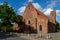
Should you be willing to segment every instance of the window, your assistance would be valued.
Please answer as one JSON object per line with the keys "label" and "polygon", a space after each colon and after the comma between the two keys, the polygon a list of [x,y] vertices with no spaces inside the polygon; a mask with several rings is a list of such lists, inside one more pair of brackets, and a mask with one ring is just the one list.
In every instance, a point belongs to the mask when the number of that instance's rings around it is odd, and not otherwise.
{"label": "window", "polygon": [[40,25],[40,31],[42,31],[42,25]]}
{"label": "window", "polygon": [[30,21],[28,21],[28,24],[30,24]]}

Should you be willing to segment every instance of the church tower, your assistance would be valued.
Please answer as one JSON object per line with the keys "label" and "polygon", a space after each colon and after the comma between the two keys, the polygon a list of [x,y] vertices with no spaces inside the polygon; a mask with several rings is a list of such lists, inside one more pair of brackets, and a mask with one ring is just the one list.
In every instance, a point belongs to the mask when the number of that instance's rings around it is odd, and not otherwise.
{"label": "church tower", "polygon": [[51,11],[50,16],[52,22],[55,23],[56,21],[56,11]]}

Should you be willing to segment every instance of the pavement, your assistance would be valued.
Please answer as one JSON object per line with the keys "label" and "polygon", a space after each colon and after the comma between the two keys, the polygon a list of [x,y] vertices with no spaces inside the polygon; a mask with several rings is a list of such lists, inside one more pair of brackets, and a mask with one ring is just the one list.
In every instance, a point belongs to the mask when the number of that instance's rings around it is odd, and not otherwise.
{"label": "pavement", "polygon": [[29,34],[17,33],[0,33],[0,40],[60,40],[60,32],[56,32],[58,33],[54,33],[42,34]]}
{"label": "pavement", "polygon": [[19,36],[15,33],[0,33],[0,40],[27,40],[29,39],[25,39]]}

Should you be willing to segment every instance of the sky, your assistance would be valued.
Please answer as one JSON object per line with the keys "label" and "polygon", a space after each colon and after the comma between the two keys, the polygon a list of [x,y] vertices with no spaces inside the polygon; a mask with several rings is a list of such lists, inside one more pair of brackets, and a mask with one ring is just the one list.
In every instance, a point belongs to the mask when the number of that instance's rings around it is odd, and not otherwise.
{"label": "sky", "polygon": [[23,15],[24,12],[26,7],[30,1],[31,3],[32,1],[33,6],[38,10],[42,12],[46,15],[49,16],[50,15],[50,11],[51,11],[55,10],[56,12],[56,19],[60,24],[60,0],[4,0],[0,0],[0,5],[2,5],[4,1],[6,1],[10,7],[14,7],[13,8],[16,13],[16,14],[21,15]]}

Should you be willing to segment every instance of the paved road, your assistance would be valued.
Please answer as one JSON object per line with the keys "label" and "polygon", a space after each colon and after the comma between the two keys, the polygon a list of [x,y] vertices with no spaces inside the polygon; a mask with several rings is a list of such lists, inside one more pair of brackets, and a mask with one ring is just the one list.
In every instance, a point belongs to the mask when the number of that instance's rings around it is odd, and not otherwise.
{"label": "paved road", "polygon": [[12,34],[8,33],[0,33],[0,40],[29,40],[27,39],[22,38],[14,33],[13,34],[11,33]]}
{"label": "paved road", "polygon": [[29,39],[25,39],[17,37],[8,37],[10,38],[0,39],[1,40],[27,40]]}
{"label": "paved road", "polygon": [[0,40],[60,40],[60,32],[56,33],[52,33],[46,34],[28,34],[16,33],[10,34],[12,33],[8,34],[10,33],[0,33]]}

